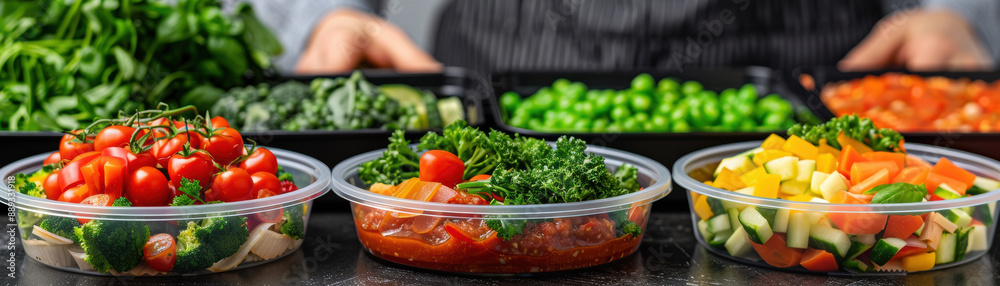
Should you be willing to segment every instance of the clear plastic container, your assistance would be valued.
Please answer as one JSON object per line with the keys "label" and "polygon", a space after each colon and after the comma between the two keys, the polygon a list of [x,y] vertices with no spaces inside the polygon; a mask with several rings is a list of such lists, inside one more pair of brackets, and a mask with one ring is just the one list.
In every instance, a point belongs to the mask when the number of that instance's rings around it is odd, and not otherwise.
{"label": "clear plastic container", "polygon": [[[630,194],[604,199],[579,202],[536,205],[471,205],[416,201],[397,198],[369,192],[366,185],[358,178],[357,172],[360,164],[379,157],[384,149],[365,153],[351,158],[337,165],[333,170],[333,191],[351,202],[357,233],[364,248],[374,256],[403,265],[437,271],[494,274],[517,274],[556,271],[583,268],[611,262],[633,253],[640,244],[642,236],[616,235],[608,213],[624,214],[644,231],[652,203],[668,194],[671,188],[670,173],[664,166],[652,160],[631,153],[589,145],[587,151],[604,157],[606,165],[613,169],[626,163],[636,166],[639,171],[638,180],[643,189]],[[510,223],[532,220],[525,229],[525,233],[507,241],[497,238],[494,231],[485,225],[487,220]]]}
{"label": "clear plastic container", "polygon": [[[673,170],[677,184],[687,192],[696,237],[701,245],[717,255],[753,265],[797,271],[852,275],[909,272],[940,269],[963,264],[978,259],[992,247],[997,216],[996,203],[1000,198],[1000,191],[995,190],[979,195],[959,199],[897,204],[834,204],[818,202],[801,202],[757,197],[708,186],[702,182],[709,179],[721,159],[761,146],[762,141],[729,144],[705,149],[686,155],[674,163]],[[713,235],[710,229],[698,225],[701,220],[694,207],[699,196],[704,196],[707,201],[716,200],[722,208],[740,210],[750,207],[777,210],[776,221],[784,214],[798,222],[804,220],[809,222],[810,234],[826,242],[839,243],[844,248],[840,233],[846,234],[850,245],[844,256],[836,255],[837,269],[813,271],[801,266],[795,251],[751,243],[751,248],[740,247],[739,239],[727,239],[725,244],[712,238],[706,239],[706,234]],[[951,230],[938,230],[944,238],[934,237],[933,232],[928,237],[914,235],[906,240],[898,255],[882,265],[873,264],[870,256],[874,251],[854,244],[871,244],[870,240],[883,237],[886,224],[893,225],[901,224],[904,216],[930,217],[931,213],[945,213],[950,210],[960,210],[973,218],[969,226]],[[908,154],[917,156],[933,164],[943,157],[978,176],[1000,180],[1000,162],[982,156],[941,147],[911,143],[906,145]],[[916,258],[902,259],[907,254],[927,253],[933,251],[935,256],[932,264],[919,267],[921,260]],[[792,232],[800,233],[801,227],[793,231],[794,224],[789,223],[785,232],[772,231],[787,245]],[[962,240],[957,231],[969,229],[964,256],[957,253]],[[851,259],[866,263],[867,272],[857,271]],[[836,230],[835,232],[816,232],[817,224]],[[814,248],[819,240],[809,237],[809,247]],[[925,242],[938,241],[933,249]],[[954,256],[949,256],[947,249],[957,250]],[[746,227],[735,230],[746,235]],[[951,239],[955,239],[955,246],[949,248]],[[810,218],[818,218],[814,224]],[[757,251],[765,251],[763,256]]]}
{"label": "clear plastic container", "polygon": [[[160,273],[148,266],[141,258],[137,266],[129,270],[120,272],[112,270],[105,273],[98,272],[85,260],[84,252],[78,243],[70,242],[49,236],[37,227],[43,220],[51,216],[79,219],[91,219],[140,223],[148,227],[150,234],[167,233],[176,239],[179,232],[185,230],[186,222],[197,221],[209,218],[238,216],[246,218],[249,232],[248,239],[237,253],[218,262],[208,269],[185,273],[185,275],[219,272],[254,266],[278,259],[298,249],[305,238],[294,239],[277,231],[271,222],[280,221],[282,214],[293,208],[303,208],[303,228],[307,227],[314,199],[328,192],[330,179],[328,166],[317,160],[301,154],[279,149],[269,148],[285,171],[291,173],[299,190],[266,198],[238,202],[177,207],[103,207],[81,204],[74,204],[27,196],[13,189],[13,175],[20,173],[31,173],[41,168],[43,160],[50,154],[40,154],[17,161],[0,169],[0,177],[5,178],[5,184],[0,185],[0,203],[16,207],[19,227],[18,238],[28,257],[48,266],[68,271],[97,275],[104,274],[124,276],[151,276],[180,275],[175,272]],[[124,255],[120,253],[110,253],[107,255]]]}

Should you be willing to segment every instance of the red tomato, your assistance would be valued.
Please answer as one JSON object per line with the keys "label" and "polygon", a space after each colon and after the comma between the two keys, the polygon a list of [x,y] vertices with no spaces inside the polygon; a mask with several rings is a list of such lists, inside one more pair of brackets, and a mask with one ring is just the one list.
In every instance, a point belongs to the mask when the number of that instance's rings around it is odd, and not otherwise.
{"label": "red tomato", "polygon": [[86,185],[81,185],[68,189],[60,194],[58,201],[73,203],[79,203],[85,199],[89,194],[89,190]]}
{"label": "red tomato", "polygon": [[281,193],[281,186],[276,176],[270,173],[264,172],[257,172],[250,175],[253,182],[253,187],[251,191],[253,198],[257,198],[258,192],[266,190],[276,193]]}
{"label": "red tomato", "polygon": [[135,131],[135,128],[119,125],[111,125],[98,132],[94,140],[93,146],[95,150],[103,150],[109,147],[123,147],[127,146],[132,135]]}
{"label": "red tomato", "polygon": [[130,175],[127,181],[125,190],[133,205],[138,206],[165,206],[170,203],[173,194],[169,187],[166,177],[157,169],[149,166],[145,166],[140,168]]}
{"label": "red tomato", "polygon": [[158,163],[156,158],[149,152],[142,152],[138,154],[134,154],[131,150],[127,150],[126,158],[128,163],[129,169],[129,174],[140,168],[146,166],[152,167],[156,168]]}
{"label": "red tomato", "polygon": [[47,195],[51,193],[54,194],[61,194],[61,190],[59,186],[59,182],[58,179],[59,175],[58,171],[48,175],[43,182],[42,186],[44,191]]}
{"label": "red tomato", "polygon": [[240,156],[241,156],[244,148],[242,135],[234,129],[226,127],[217,132],[213,132],[211,136],[207,138],[201,139],[201,148],[207,151],[215,161],[223,165],[226,165],[232,162]]}
{"label": "red tomato", "polygon": [[61,157],[60,152],[56,151],[58,152],[54,152],[47,157],[43,162],[44,165],[53,164],[53,163],[57,163],[62,160]]}
{"label": "red tomato", "polygon": [[426,152],[421,156],[419,164],[419,177],[421,181],[430,182],[437,182],[449,187],[453,188],[458,184],[463,182],[464,164],[457,156],[449,152],[441,150],[431,150]]}
{"label": "red tomato", "polygon": [[149,237],[149,239],[143,248],[144,259],[149,266],[158,271],[163,272],[170,272],[176,261],[176,244],[174,238],[169,234],[165,233],[161,233]]}
{"label": "red tomato", "polygon": [[[189,143],[188,136],[182,133],[174,136],[174,137],[167,139],[161,139],[154,142],[150,150],[151,154],[157,159],[157,163],[161,166],[167,166],[168,162],[173,155],[182,151],[186,143]],[[191,148],[195,148],[192,144]]]}
{"label": "red tomato", "polygon": [[246,169],[248,173],[265,172],[272,174],[276,174],[277,172],[278,164],[275,155],[270,151],[265,148],[256,148],[252,154],[239,164],[239,167]]}
{"label": "red tomato", "polygon": [[[204,192],[204,199],[206,202],[210,202],[217,201],[220,199],[217,199],[212,190],[207,190],[209,191]],[[200,202],[196,202],[196,204],[201,204]]]}
{"label": "red tomato", "polygon": [[[254,219],[259,223],[275,223],[279,222],[282,218],[283,214],[283,209],[279,209],[275,210],[262,212],[254,213]],[[265,189],[257,191],[254,191],[254,198],[264,198],[277,195],[275,192]]]}
{"label": "red tomato", "polygon": [[218,175],[213,179],[212,188],[213,195],[220,200],[226,202],[231,202],[247,200],[252,198],[251,192],[254,186],[254,182],[246,171],[240,168],[233,168]]}
{"label": "red tomato", "polygon": [[187,178],[190,180],[197,180],[202,187],[208,184],[212,178],[212,176],[217,170],[208,155],[202,152],[196,152],[186,157],[179,154],[173,154],[168,162],[167,166],[168,174],[171,180],[178,184],[180,184],[182,178]]}
{"label": "red tomato", "polygon": [[[100,206],[107,207],[112,205],[114,200],[109,195],[105,194],[98,194],[96,195],[92,195],[87,197],[80,202],[82,204],[86,204],[96,206]],[[81,218],[77,218],[80,224],[85,224],[91,220],[89,219]],[[83,215],[77,214],[81,216]]]}
{"label": "red tomato", "polygon": [[181,121],[175,121],[174,124],[177,129],[177,134],[183,134],[187,135],[190,139],[190,146],[195,149],[200,149],[204,146],[201,146],[201,142],[203,138],[194,126],[190,124],[186,125]]}
{"label": "red tomato", "polygon": [[[92,141],[84,142],[72,142],[76,137],[69,134],[65,134],[62,138],[60,142],[59,150],[60,154],[60,158],[71,160],[79,155],[87,152],[94,151],[94,145]],[[79,134],[83,130],[78,130],[71,132],[74,134]]]}
{"label": "red tomato", "polygon": [[214,116],[210,121],[212,125],[213,128],[230,127],[231,127],[229,122],[224,118],[220,116]]}
{"label": "red tomato", "polygon": [[101,153],[97,151],[91,151],[81,154],[77,155],[76,157],[70,160],[70,163],[74,162],[81,161],[81,164],[85,164],[90,161],[98,157]]}

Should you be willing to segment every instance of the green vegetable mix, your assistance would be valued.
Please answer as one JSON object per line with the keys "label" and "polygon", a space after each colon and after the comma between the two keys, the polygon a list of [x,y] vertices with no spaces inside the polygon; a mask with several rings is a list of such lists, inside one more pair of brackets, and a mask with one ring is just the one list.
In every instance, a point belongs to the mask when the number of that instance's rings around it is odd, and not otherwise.
{"label": "green vegetable mix", "polygon": [[837,140],[837,136],[842,133],[846,136],[857,140],[877,151],[902,152],[903,136],[896,131],[886,128],[877,128],[871,119],[867,118],[863,118],[855,114],[853,115],[846,115],[832,119],[825,123],[817,125],[811,125],[797,124],[788,129],[788,135],[795,135],[813,144],[819,144],[819,139],[826,139],[827,144],[838,149],[842,148]]}

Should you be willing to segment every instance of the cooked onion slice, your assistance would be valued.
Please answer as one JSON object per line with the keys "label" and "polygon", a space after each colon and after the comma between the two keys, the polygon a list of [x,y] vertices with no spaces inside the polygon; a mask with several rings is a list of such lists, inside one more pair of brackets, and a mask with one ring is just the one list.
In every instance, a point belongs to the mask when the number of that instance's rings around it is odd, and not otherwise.
{"label": "cooked onion slice", "polygon": [[41,228],[37,225],[33,226],[32,234],[33,234],[41,238],[45,241],[55,245],[74,244],[72,240],[55,234],[45,230]]}
{"label": "cooked onion slice", "polygon": [[257,255],[266,260],[275,258],[283,253],[293,241],[289,236],[272,231],[268,230],[262,232],[262,236],[260,240],[251,250],[252,253]]}
{"label": "cooked onion slice", "polygon": [[66,244],[53,244],[44,240],[31,239],[23,241],[24,249],[27,255],[44,264],[61,267],[71,267],[75,265],[72,257],[67,253],[68,247]]}
{"label": "cooked onion slice", "polygon": [[87,256],[82,250],[78,251],[74,251],[73,249],[68,249],[67,252],[76,262],[77,266],[84,271],[93,271],[94,269],[89,263],[84,260]]}

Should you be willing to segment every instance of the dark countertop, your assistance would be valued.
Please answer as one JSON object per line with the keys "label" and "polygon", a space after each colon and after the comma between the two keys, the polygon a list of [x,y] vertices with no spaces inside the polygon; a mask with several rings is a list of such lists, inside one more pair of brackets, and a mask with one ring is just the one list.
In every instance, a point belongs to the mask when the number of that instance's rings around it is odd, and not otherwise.
{"label": "dark countertop", "polygon": [[[5,277],[10,271],[4,269],[0,280],[9,285],[61,285],[162,284],[166,283],[266,285],[285,284],[310,285],[370,285],[452,285],[456,284],[497,285],[553,285],[557,284],[594,285],[675,285],[682,284],[743,285],[846,285],[850,284],[881,285],[909,284],[916,285],[992,285],[1000,281],[1000,248],[994,247],[985,256],[968,264],[947,269],[909,275],[870,277],[852,277],[817,275],[781,271],[749,266],[713,255],[697,244],[692,233],[690,217],[687,213],[658,213],[651,216],[647,232],[638,252],[616,262],[581,270],[532,276],[486,277],[432,273],[399,267],[366,254],[357,239],[350,214],[340,213],[316,213],[311,219],[306,240],[301,249],[282,259],[255,267],[235,271],[199,276],[155,278],[133,278],[94,276],[65,272],[50,268],[25,257],[19,246],[15,252],[16,278]],[[4,233],[1,237],[5,242],[9,237]],[[9,254],[3,251],[4,261]]]}

